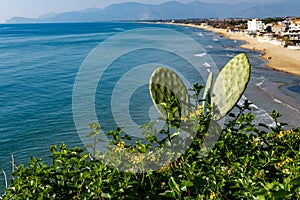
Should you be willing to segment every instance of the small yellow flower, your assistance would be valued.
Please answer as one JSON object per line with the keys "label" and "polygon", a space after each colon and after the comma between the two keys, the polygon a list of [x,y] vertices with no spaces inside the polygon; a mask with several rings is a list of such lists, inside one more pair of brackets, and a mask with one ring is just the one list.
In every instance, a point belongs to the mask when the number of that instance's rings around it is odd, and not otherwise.
{"label": "small yellow flower", "polygon": [[133,164],[138,164],[142,162],[144,158],[144,154],[138,153],[137,154],[133,156],[129,159],[129,163],[130,162]]}
{"label": "small yellow flower", "polygon": [[285,161],[286,163],[287,161],[287,163],[292,161],[292,159],[288,157]]}
{"label": "small yellow flower", "polygon": [[123,141],[117,144],[117,146],[118,148],[123,149],[125,146],[125,142]]}
{"label": "small yellow flower", "polygon": [[186,117],[182,117],[181,120],[185,122],[189,119]]}
{"label": "small yellow flower", "polygon": [[252,142],[253,145],[258,146],[261,144],[261,139],[257,138],[255,138]]}
{"label": "small yellow flower", "polygon": [[202,105],[198,105],[198,109],[201,110],[203,110],[203,106]]}
{"label": "small yellow flower", "polygon": [[196,117],[196,114],[194,113],[190,113],[190,118],[192,118]]}
{"label": "small yellow flower", "polygon": [[156,161],[156,154],[151,151],[152,152],[149,152],[147,159],[148,160],[153,161],[151,162]]}
{"label": "small yellow flower", "polygon": [[293,134],[294,133],[293,129],[289,130],[284,133],[287,135]]}
{"label": "small yellow flower", "polygon": [[284,137],[284,135],[283,131],[280,131],[279,135],[278,133],[278,138],[280,138]]}
{"label": "small yellow flower", "polygon": [[280,168],[286,163],[288,163],[292,161],[292,159],[290,158],[286,158],[284,161],[280,162],[275,165],[276,168]]}
{"label": "small yellow flower", "polygon": [[290,174],[289,170],[287,169],[283,169],[282,173],[283,172],[285,174]]}
{"label": "small yellow flower", "polygon": [[169,166],[171,165],[166,165],[162,167],[157,171],[160,172],[161,172],[171,167]]}
{"label": "small yellow flower", "polygon": [[203,110],[196,110],[196,115],[199,116],[203,114]]}
{"label": "small yellow flower", "polygon": [[216,198],[216,194],[213,192],[211,193],[210,194],[210,199],[212,200]]}

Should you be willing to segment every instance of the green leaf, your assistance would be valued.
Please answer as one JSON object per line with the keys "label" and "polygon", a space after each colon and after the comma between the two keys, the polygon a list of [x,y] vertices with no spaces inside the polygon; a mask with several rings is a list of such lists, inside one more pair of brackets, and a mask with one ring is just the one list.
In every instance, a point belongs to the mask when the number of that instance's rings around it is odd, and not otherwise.
{"label": "green leaf", "polygon": [[291,184],[294,186],[300,186],[300,176],[297,177],[291,180]]}
{"label": "green leaf", "polygon": [[175,192],[173,191],[168,190],[163,193],[161,193],[158,195],[170,198],[176,198]]}
{"label": "green leaf", "polygon": [[147,149],[146,145],[141,143],[139,140],[137,143],[136,141],[136,146],[137,150],[141,153],[146,153]]}
{"label": "green leaf", "polygon": [[265,200],[266,199],[265,196],[261,195],[262,196],[258,196],[254,197],[254,200]]}
{"label": "green leaf", "polygon": [[171,188],[171,189],[176,191],[176,193],[179,193],[180,191],[179,185],[178,185],[173,177],[172,176],[169,180],[169,184]]}
{"label": "green leaf", "polygon": [[273,192],[273,195],[275,199],[282,199],[291,193],[282,189],[281,189],[278,191]]}
{"label": "green leaf", "polygon": [[181,185],[182,186],[190,187],[194,186],[193,182],[192,182],[188,180],[187,181],[183,181]]}
{"label": "green leaf", "polygon": [[256,196],[261,196],[259,197],[264,196],[268,196],[268,190],[264,188],[262,188],[259,190],[252,193]]}
{"label": "green leaf", "polygon": [[190,187],[194,186],[194,185],[191,181],[187,180],[189,181],[183,181],[180,186],[181,191],[187,191],[187,188]]}
{"label": "green leaf", "polygon": [[105,198],[111,199],[112,198],[110,194],[108,193],[102,193],[102,197]]}

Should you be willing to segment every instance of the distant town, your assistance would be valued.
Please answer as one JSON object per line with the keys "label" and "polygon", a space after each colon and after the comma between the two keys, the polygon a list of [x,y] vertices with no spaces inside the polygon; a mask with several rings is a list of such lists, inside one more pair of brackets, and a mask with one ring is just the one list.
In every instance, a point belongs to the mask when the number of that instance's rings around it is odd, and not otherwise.
{"label": "distant town", "polygon": [[300,50],[300,18],[292,17],[287,17],[283,18],[271,18],[257,19],[259,18],[251,19],[200,19],[178,20],[171,20],[155,21],[157,22],[172,23],[189,24],[198,25],[204,27],[209,27],[225,29],[229,32],[243,32],[250,37],[257,38],[263,42],[268,42],[279,46],[283,46],[288,48]]}

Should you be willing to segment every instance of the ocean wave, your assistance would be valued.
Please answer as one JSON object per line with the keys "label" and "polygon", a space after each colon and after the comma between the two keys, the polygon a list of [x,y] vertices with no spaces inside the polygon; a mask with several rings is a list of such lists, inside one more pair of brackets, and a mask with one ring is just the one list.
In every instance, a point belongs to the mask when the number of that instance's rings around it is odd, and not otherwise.
{"label": "ocean wave", "polygon": [[212,66],[207,62],[206,61],[203,65],[208,68],[210,68]]}
{"label": "ocean wave", "polygon": [[300,114],[300,110],[288,104],[283,102],[280,100],[276,98],[273,98],[273,101],[284,106],[285,106],[290,109],[294,111],[295,111]]}
{"label": "ocean wave", "polygon": [[[291,96],[284,94],[280,89],[281,88],[277,88],[281,85],[272,82],[267,79],[263,76],[261,76],[256,79],[257,83],[255,83],[256,88],[257,87],[268,95],[273,101],[274,102],[283,106],[298,113],[300,113],[300,110],[296,107],[296,103],[292,101],[294,101]],[[270,87],[273,87],[273,89],[271,88],[270,90]]]}
{"label": "ocean wave", "polygon": [[255,83],[256,81],[255,86],[260,88],[261,90],[264,84],[267,80],[264,76],[258,76],[260,77],[256,78],[256,79]]}
{"label": "ocean wave", "polygon": [[196,54],[193,56],[198,57],[203,57],[207,55],[206,53],[199,53],[201,54]]}
{"label": "ocean wave", "polygon": [[250,101],[249,101],[247,97],[243,95],[237,104],[237,105],[242,106],[243,106],[245,101],[247,100],[247,101],[252,104],[250,105],[251,111],[256,118],[253,122],[257,125],[260,123],[266,124],[267,126],[272,127],[276,127],[276,123],[275,122],[268,112],[261,108],[260,108],[256,105]]}
{"label": "ocean wave", "polygon": [[232,57],[232,58],[236,55],[232,54],[226,54],[227,57]]}

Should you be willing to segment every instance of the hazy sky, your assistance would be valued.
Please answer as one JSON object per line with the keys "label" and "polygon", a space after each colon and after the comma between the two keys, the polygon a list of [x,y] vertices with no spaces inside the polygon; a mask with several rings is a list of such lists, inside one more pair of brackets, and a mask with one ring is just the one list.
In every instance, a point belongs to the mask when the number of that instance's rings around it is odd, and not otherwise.
{"label": "hazy sky", "polygon": [[[0,23],[6,22],[5,20],[15,16],[30,17],[37,17],[40,15],[48,13],[56,12],[56,13],[73,10],[78,10],[86,8],[94,7],[103,8],[111,4],[132,1],[146,3],[154,4],[158,4],[164,2],[171,1],[169,0],[0,0]],[[274,2],[280,0],[199,0],[205,2],[229,3],[246,2]],[[185,3],[193,1],[191,0],[176,0]]]}

